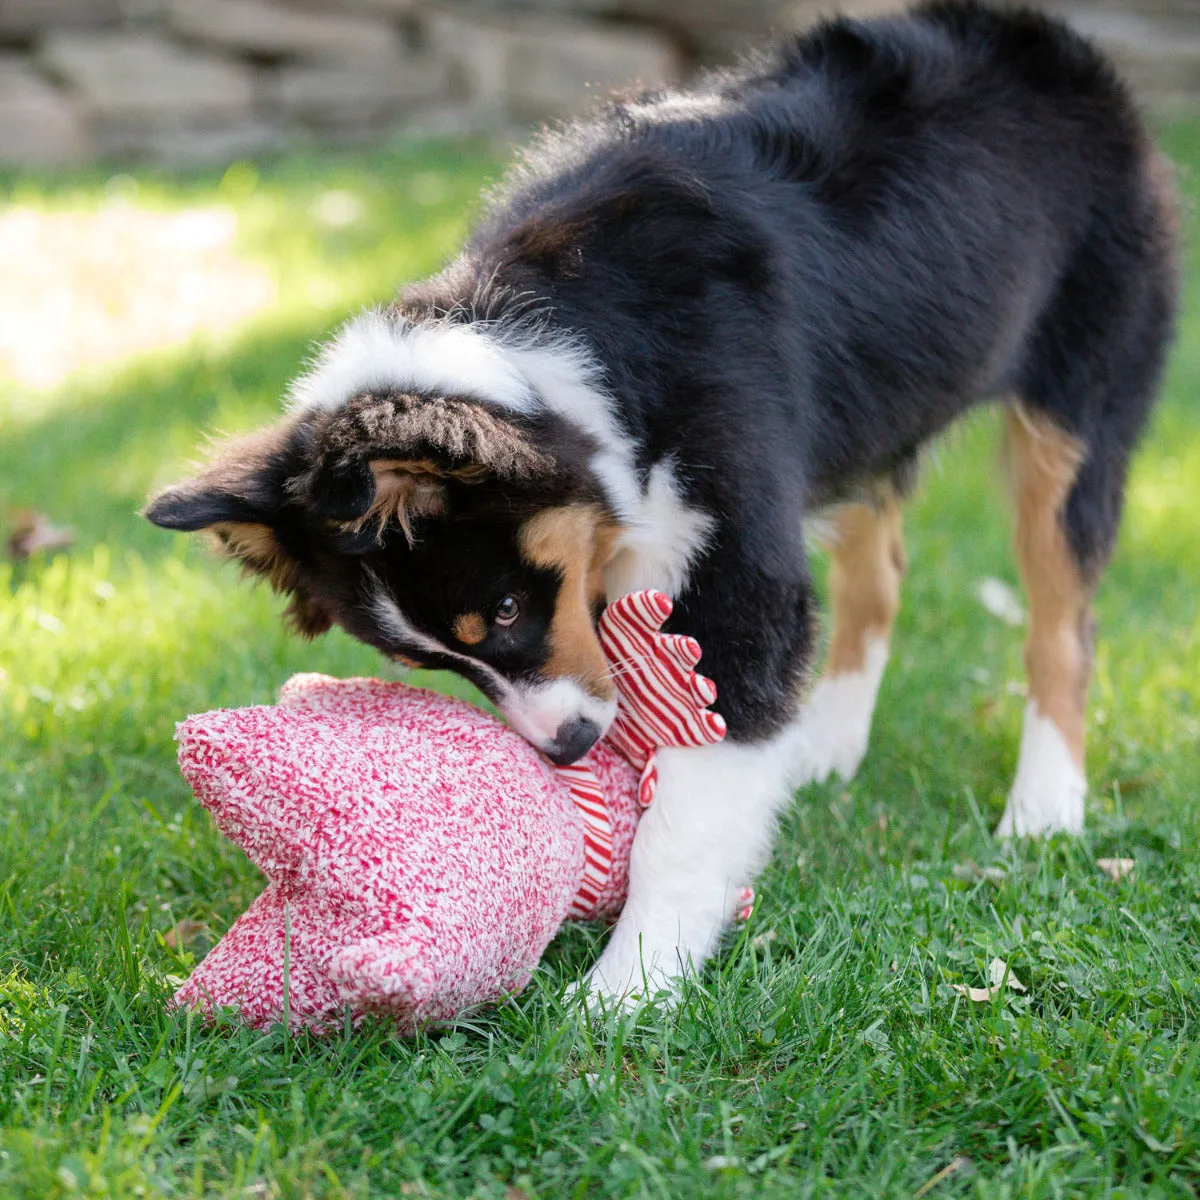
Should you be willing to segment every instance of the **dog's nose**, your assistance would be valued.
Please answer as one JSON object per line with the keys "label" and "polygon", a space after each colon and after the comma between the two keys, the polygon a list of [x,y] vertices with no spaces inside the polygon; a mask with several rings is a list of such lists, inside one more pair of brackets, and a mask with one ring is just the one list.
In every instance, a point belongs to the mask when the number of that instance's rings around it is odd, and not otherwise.
{"label": "dog's nose", "polygon": [[575,717],[562,723],[558,728],[554,741],[545,752],[552,762],[560,766],[569,765],[584,756],[601,736],[601,730],[594,722],[582,717]]}

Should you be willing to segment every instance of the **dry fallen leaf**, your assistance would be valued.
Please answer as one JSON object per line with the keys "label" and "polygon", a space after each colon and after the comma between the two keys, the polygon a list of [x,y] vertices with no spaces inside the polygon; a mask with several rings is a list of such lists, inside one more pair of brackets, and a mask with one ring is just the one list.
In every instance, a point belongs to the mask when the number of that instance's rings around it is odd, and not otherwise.
{"label": "dry fallen leaf", "polygon": [[955,1157],[949,1164],[934,1175],[914,1194],[917,1200],[926,1195],[938,1184],[953,1174],[957,1173],[968,1177],[974,1173],[974,1166],[970,1158],[961,1155]]}
{"label": "dry fallen leaf", "polygon": [[1019,992],[1024,992],[1028,990],[1004,960],[996,957],[990,961],[988,968],[989,981],[993,987],[1000,987],[1006,983],[1009,989]]}
{"label": "dry fallen leaf", "polygon": [[167,946],[173,949],[180,949],[194,942],[206,929],[205,923],[191,919],[183,919],[164,934],[163,940]]}
{"label": "dry fallen leaf", "polygon": [[981,880],[998,885],[1004,882],[1007,877],[1007,873],[1003,868],[995,866],[983,867],[971,860],[952,866],[952,873],[955,878],[966,881]]}
{"label": "dry fallen leaf", "polygon": [[953,990],[959,995],[967,998],[974,1002],[990,1002],[1000,989],[970,987],[962,984],[953,984]]}
{"label": "dry fallen leaf", "polygon": [[1133,872],[1135,865],[1135,860],[1131,858],[1101,858],[1096,861],[1096,865],[1110,877],[1114,882],[1118,882]]}
{"label": "dry fallen leaf", "polygon": [[70,529],[53,525],[48,517],[34,510],[23,510],[16,514],[7,546],[10,557],[17,560],[25,560],[40,552],[47,553],[67,548],[73,543],[74,535]]}
{"label": "dry fallen leaf", "polygon": [[951,986],[957,994],[977,1003],[989,1002],[1002,992],[1006,986],[1010,990],[1023,993],[1028,989],[1002,959],[993,958],[988,967],[988,975],[991,986],[984,988],[972,987],[962,984],[955,984]]}
{"label": "dry fallen leaf", "polygon": [[984,578],[977,585],[976,596],[985,609],[991,614],[1010,626],[1019,626],[1025,622],[1025,611],[1016,592],[1002,581],[992,578]]}

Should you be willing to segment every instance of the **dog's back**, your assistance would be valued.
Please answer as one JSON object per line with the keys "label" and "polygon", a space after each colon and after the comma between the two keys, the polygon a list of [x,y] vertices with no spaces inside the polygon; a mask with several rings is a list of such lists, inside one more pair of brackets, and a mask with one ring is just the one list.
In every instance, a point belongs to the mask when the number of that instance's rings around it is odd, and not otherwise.
{"label": "dog's back", "polygon": [[[806,460],[806,505],[830,500],[847,486],[901,464],[968,404],[1004,393],[1038,391],[1053,414],[1079,419],[1079,390],[1071,379],[1048,380],[1044,355],[1059,337],[1063,305],[1104,344],[1132,320],[1139,340],[1160,344],[1169,330],[1175,287],[1168,191],[1127,91],[1104,59],[1063,26],[1031,11],[998,13],[974,4],[939,3],[885,21],[832,21],[686,93],[661,93],[613,105],[592,124],[550,136],[498,197],[469,249],[456,300],[477,296],[480,280],[525,296],[552,296],[559,321],[595,342],[623,416],[659,445],[698,407],[718,410],[742,435]],[[1139,314],[1107,312],[1126,295]],[[1155,305],[1131,294],[1136,290],[1159,293]]]}

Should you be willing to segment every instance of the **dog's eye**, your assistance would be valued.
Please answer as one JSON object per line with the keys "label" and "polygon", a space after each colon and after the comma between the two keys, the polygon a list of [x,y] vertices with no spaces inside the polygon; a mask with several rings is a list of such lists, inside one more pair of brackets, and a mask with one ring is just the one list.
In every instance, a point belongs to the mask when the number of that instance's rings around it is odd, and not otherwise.
{"label": "dog's eye", "polygon": [[494,618],[495,624],[506,627],[513,625],[520,614],[520,604],[515,597],[509,595],[504,597],[496,607]]}

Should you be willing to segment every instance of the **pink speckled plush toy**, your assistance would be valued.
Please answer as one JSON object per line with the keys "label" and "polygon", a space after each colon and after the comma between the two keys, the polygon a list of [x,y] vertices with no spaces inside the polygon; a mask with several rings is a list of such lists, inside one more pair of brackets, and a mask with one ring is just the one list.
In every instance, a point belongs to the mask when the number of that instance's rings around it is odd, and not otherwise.
{"label": "pink speckled plush toy", "polygon": [[694,670],[701,651],[695,640],[659,633],[672,605],[664,595],[642,591],[611,604],[600,621],[601,639],[619,691],[618,717],[609,733],[578,765],[556,769],[499,720],[461,701],[396,683],[301,674],[284,686],[279,705],[219,711],[191,717],[178,726],[179,763],[202,805],[270,880],[268,887],[199,965],[175,997],[175,1003],[204,1010],[233,1005],[252,1026],[281,1021],[319,1031],[373,1011],[391,1014],[403,1034],[522,989],[563,919],[615,917],[624,902],[629,852],[641,808],[651,802],[656,780],[654,753],[658,747],[710,745],[725,736],[723,719],[708,710],[716,688]]}

